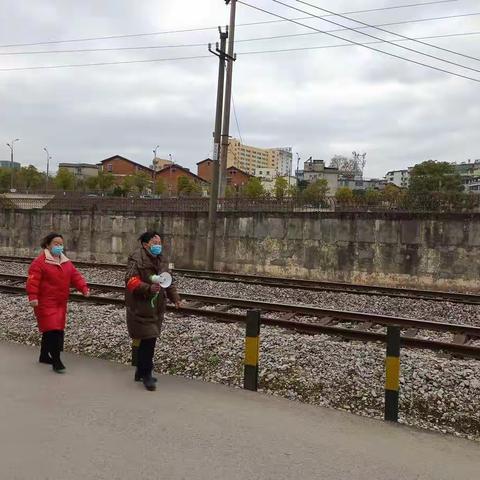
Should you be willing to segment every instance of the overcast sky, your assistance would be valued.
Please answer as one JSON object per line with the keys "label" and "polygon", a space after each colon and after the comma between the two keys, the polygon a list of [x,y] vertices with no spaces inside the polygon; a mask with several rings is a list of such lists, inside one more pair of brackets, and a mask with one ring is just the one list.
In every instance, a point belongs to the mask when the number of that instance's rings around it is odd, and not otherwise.
{"label": "overcast sky", "polygon": [[[158,157],[167,158],[171,153],[175,161],[195,170],[195,163],[211,155],[218,62],[216,57],[209,55],[206,44],[218,40],[216,29],[103,40],[4,47],[10,45],[210,27],[227,24],[229,11],[223,0],[12,0],[2,0],[0,31],[0,160],[9,160],[9,150],[5,143],[16,137],[15,154],[18,161],[45,169],[45,146],[49,147],[55,169],[59,162],[98,162],[117,153],[148,166],[151,162],[153,148],[158,144]],[[459,162],[480,157],[480,84],[356,46],[251,54],[245,52],[331,46],[345,42],[288,22],[248,26],[242,24],[276,19],[270,16],[239,3],[236,34],[238,59],[234,67],[234,100],[243,143],[264,147],[292,146],[304,161],[311,156],[328,160],[335,154],[351,155],[352,150],[367,154],[366,177],[382,177],[388,170],[404,168],[429,158]],[[369,24],[381,24],[480,12],[479,0],[458,0],[439,4],[349,15]],[[410,41],[400,44],[480,71],[480,34],[422,40],[479,59],[478,61]],[[421,37],[480,32],[480,15],[476,15],[382,27],[410,37]],[[305,0],[337,13],[424,2],[430,0]],[[480,80],[480,73],[385,44],[375,44],[370,46]],[[199,59],[70,68],[5,71],[11,68],[175,58],[205,56]],[[175,45],[176,48],[65,53],[17,54],[21,52]],[[246,0],[246,2],[290,18],[307,16],[269,0]],[[340,28],[316,18],[299,21],[323,31]],[[357,33],[339,31],[335,34],[361,43],[373,40]],[[292,0],[282,0],[317,16],[323,12]],[[312,34],[285,38],[239,42],[243,40],[298,33]],[[388,39],[399,38],[369,29],[365,32]],[[337,17],[327,19],[348,26],[359,25]],[[232,114],[231,135],[240,136]],[[195,47],[177,47],[186,44],[202,44]]]}

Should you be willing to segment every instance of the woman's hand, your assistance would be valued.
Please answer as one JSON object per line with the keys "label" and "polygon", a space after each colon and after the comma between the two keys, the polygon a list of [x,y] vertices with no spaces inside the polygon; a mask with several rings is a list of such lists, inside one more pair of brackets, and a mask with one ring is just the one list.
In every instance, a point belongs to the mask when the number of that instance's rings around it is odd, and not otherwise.
{"label": "woman's hand", "polygon": [[150,285],[150,292],[153,293],[157,293],[161,290],[161,286],[159,284],[155,283],[154,283]]}
{"label": "woman's hand", "polygon": [[177,300],[176,302],[175,300],[175,306],[177,309],[181,308],[181,300]]}
{"label": "woman's hand", "polygon": [[33,308],[39,307],[38,306],[39,303],[37,299],[29,301],[30,306]]}

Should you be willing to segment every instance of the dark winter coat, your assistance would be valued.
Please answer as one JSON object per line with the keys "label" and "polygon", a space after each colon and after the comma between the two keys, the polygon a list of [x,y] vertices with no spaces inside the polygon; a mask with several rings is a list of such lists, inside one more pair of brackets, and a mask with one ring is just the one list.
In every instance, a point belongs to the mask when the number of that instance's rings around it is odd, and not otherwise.
{"label": "dark winter coat", "polygon": [[52,330],[64,330],[66,323],[67,302],[70,292],[70,288],[73,287],[84,294],[89,290],[85,280],[72,263],[66,256],[62,254],[58,263],[48,250],[44,250],[30,265],[26,287],[29,301],[38,300],[38,305],[34,310],[40,332],[44,332]]}
{"label": "dark winter coat", "polygon": [[150,292],[151,281],[150,276],[169,271],[167,259],[162,255],[156,257],[151,254],[145,248],[141,247],[129,256],[125,280],[126,288],[125,300],[126,304],[127,326],[130,337],[136,339],[142,339],[158,337],[160,333],[166,305],[166,298],[175,303],[180,300],[174,284],[166,289],[161,289],[152,306],[152,300],[156,295]]}

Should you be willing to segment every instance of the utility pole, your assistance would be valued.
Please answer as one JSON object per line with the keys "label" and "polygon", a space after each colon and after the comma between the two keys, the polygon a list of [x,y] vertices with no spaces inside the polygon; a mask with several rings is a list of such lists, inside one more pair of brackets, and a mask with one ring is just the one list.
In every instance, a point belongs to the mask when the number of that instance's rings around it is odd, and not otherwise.
{"label": "utility pole", "polygon": [[215,246],[215,237],[217,214],[218,191],[219,181],[219,162],[221,135],[223,104],[226,52],[226,43],[228,36],[228,27],[224,33],[219,26],[220,40],[220,49],[218,42],[216,45],[216,51],[213,51],[210,43],[208,47],[210,52],[219,57],[219,65],[215,123],[213,161],[213,170],[212,181],[210,191],[208,230],[207,245],[207,270],[214,270]]}
{"label": "utility pole", "polygon": [[45,190],[46,192],[48,191],[49,179],[49,163],[52,157],[49,154],[47,147],[44,147],[44,151],[46,152],[47,161],[46,168],[46,186]]}
{"label": "utility pole", "polygon": [[10,158],[11,168],[11,186],[10,188],[12,192],[14,188],[14,143],[20,140],[18,138],[13,140],[9,143],[5,144],[10,148],[11,154]]}
{"label": "utility pole", "polygon": [[228,152],[229,134],[230,116],[232,92],[233,68],[233,62],[235,61],[236,57],[234,53],[234,47],[236,12],[236,6],[237,0],[225,0],[226,4],[230,4],[230,21],[229,30],[228,53],[228,57],[226,79],[223,124],[222,131],[220,156],[220,172],[219,193],[220,197],[225,197],[227,182],[227,162]]}

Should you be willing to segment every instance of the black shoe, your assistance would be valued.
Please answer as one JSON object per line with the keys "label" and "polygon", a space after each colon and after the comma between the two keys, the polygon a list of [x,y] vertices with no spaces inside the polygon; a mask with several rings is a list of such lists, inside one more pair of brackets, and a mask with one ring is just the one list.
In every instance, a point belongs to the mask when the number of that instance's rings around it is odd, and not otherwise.
{"label": "black shoe", "polygon": [[54,372],[61,374],[65,373],[66,369],[66,368],[61,361],[57,361],[59,362],[52,362],[52,367]]}
{"label": "black shoe", "polygon": [[[135,371],[135,376],[134,378],[135,382],[139,382],[143,380],[143,375],[140,374],[137,369],[136,373]],[[152,376],[150,377],[154,380],[153,381],[157,382],[157,378]]]}
{"label": "black shoe", "polygon": [[41,363],[52,365],[53,363],[53,362],[52,358],[48,355],[46,356],[40,355],[38,362]]}
{"label": "black shoe", "polygon": [[151,375],[143,377],[143,381],[144,387],[149,391],[155,391],[156,389],[156,382],[152,376]]}

